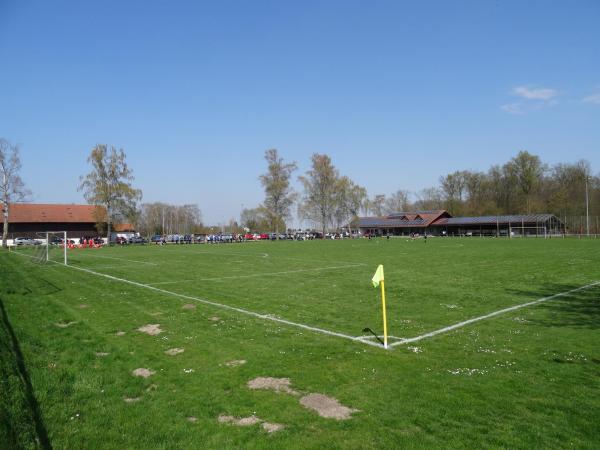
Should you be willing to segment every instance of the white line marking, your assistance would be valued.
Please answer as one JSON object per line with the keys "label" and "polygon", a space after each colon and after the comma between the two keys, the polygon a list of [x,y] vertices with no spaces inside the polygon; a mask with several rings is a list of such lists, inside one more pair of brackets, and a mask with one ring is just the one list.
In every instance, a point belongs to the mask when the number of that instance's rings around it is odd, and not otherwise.
{"label": "white line marking", "polygon": [[545,297],[529,302],[509,307],[481,316],[477,317],[461,322],[418,336],[411,338],[403,338],[400,342],[396,342],[390,345],[392,346],[401,345],[418,341],[451,331],[465,326],[475,322],[483,320],[523,308],[545,302],[561,297],[599,285],[600,285],[600,281],[596,281],[596,282],[577,288],[564,292]]}
{"label": "white line marking", "polygon": [[225,277],[205,278],[196,279],[178,280],[150,283],[146,284],[151,286],[189,282],[216,281],[232,279],[247,278],[268,276],[289,274],[313,271],[334,270],[357,267],[362,266],[362,264],[353,264],[355,265],[337,266],[333,266],[320,268],[302,269],[287,271],[264,273],[245,275],[229,276]]}
{"label": "white line marking", "polygon": [[[198,302],[219,308],[234,311],[243,314],[288,325],[331,336],[342,338],[356,342],[359,342],[376,347],[381,348],[380,344],[362,340],[356,337],[337,332],[290,321],[267,314],[263,314],[241,308],[215,302],[200,298],[169,291],[152,286],[98,272],[80,267],[69,265],[65,267],[89,273],[98,276],[155,291],[160,293]],[[51,262],[64,266],[63,264],[50,261]]]}
{"label": "white line marking", "polygon": [[106,256],[102,255],[95,255],[87,254],[85,255],[81,254],[77,254],[79,255],[73,255],[73,256],[76,260],[77,256],[80,256],[96,258],[102,258],[115,260],[135,263],[144,264],[155,266],[159,265],[158,264],[149,262],[134,260],[122,258]]}

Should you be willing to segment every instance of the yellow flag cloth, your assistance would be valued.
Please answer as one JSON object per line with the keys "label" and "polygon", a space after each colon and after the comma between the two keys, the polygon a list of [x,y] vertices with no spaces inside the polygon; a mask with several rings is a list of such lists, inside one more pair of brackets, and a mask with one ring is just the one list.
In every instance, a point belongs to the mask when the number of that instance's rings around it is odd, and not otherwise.
{"label": "yellow flag cloth", "polygon": [[378,287],[381,281],[384,281],[384,272],[383,265],[379,265],[372,279],[373,286],[376,288]]}

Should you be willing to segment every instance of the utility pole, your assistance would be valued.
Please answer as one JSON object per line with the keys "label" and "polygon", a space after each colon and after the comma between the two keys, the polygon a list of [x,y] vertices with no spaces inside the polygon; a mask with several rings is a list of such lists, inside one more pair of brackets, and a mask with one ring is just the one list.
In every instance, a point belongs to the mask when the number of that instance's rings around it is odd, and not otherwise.
{"label": "utility pole", "polygon": [[586,173],[585,187],[586,205],[586,232],[589,239],[590,232],[589,225],[589,198],[588,185],[589,177]]}

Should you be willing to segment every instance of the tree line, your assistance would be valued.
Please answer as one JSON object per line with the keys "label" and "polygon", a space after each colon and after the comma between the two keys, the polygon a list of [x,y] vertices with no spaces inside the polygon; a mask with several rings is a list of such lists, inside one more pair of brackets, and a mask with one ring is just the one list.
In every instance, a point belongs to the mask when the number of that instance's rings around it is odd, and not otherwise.
{"label": "tree line", "polygon": [[[298,193],[292,186],[293,176],[298,167],[296,162],[286,162],[275,148],[265,151],[266,172],[258,178],[264,190],[264,202],[252,208],[242,210],[239,224],[232,219],[228,228],[232,231],[282,231],[286,230],[286,223],[295,211],[298,218],[310,223],[324,234],[328,230],[347,226],[356,227],[360,215],[382,216],[396,212],[416,210],[447,210],[454,216],[502,215],[548,212],[562,218],[600,215],[600,175],[593,175],[589,162],[582,160],[572,163],[561,163],[551,166],[543,162],[537,155],[522,151],[502,165],[493,165],[486,171],[461,170],[440,176],[438,185],[426,188],[416,193],[400,188],[389,194],[368,195],[367,189],[339,172],[328,155],[315,153],[311,157],[309,169],[297,178],[302,190]],[[200,208],[196,204],[176,205],[158,202],[141,204],[142,191],[133,187],[133,173],[127,164],[124,150],[102,144],[94,147],[87,158],[92,170],[81,178],[78,188],[90,204],[105,206],[96,217],[99,228],[109,236],[114,222],[131,222],[144,234],[188,234],[213,230],[203,225]],[[18,148],[4,139],[0,139],[0,195],[4,220],[3,241],[5,246],[8,229],[9,203],[27,200],[30,194],[19,175],[21,166]]]}
{"label": "tree line", "polygon": [[[438,185],[426,188],[414,194],[401,188],[388,195],[379,194],[369,197],[366,189],[338,172],[328,155],[314,153],[311,158],[311,167],[305,174],[298,177],[303,190],[299,195],[290,189],[291,174],[296,168],[296,163],[288,164],[283,177],[280,170],[285,164],[278,156],[277,150],[268,150],[264,156],[269,161],[267,174],[274,172],[280,173],[276,185],[265,183],[265,176],[261,177],[265,191],[265,202],[253,211],[256,215],[242,215],[242,223],[248,226],[259,224],[264,227],[278,221],[280,225],[290,217],[292,203],[297,200],[297,216],[312,223],[323,231],[330,228],[339,229],[344,225],[356,226],[358,215],[382,216],[398,212],[421,210],[446,210],[454,216],[507,215],[512,214],[551,213],[561,218],[586,215],[589,204],[589,216],[600,216],[600,175],[592,175],[590,163],[582,159],[575,163],[562,163],[551,166],[542,162],[539,156],[523,150],[503,165],[493,165],[486,172],[463,170],[440,176]],[[279,209],[270,207],[274,195],[288,200]],[[264,218],[262,222],[255,220],[256,216]],[[586,191],[589,202],[586,206]]]}

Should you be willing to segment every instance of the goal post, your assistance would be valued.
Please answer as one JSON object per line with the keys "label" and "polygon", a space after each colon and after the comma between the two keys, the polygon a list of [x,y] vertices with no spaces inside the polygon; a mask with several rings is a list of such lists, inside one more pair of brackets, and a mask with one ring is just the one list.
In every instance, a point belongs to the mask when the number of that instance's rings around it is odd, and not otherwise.
{"label": "goal post", "polygon": [[67,252],[68,242],[67,231],[46,231],[37,234],[42,241],[42,245],[38,246],[40,248],[37,259],[41,262],[51,262],[68,265],[68,256]]}

